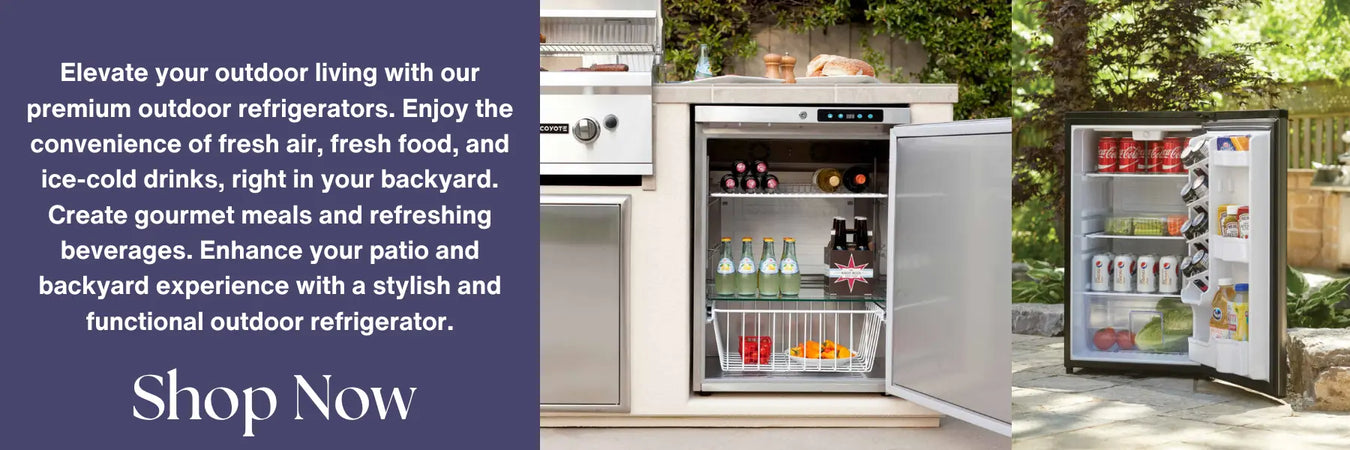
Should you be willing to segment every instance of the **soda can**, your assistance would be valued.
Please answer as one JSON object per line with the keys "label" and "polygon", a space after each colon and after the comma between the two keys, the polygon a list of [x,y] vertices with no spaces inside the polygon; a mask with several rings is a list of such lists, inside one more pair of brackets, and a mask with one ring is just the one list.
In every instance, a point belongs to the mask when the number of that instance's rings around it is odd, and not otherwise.
{"label": "soda can", "polygon": [[1133,256],[1129,254],[1124,254],[1115,256],[1112,271],[1112,290],[1116,292],[1130,292],[1135,286],[1135,271],[1136,269]]}
{"label": "soda can", "polygon": [[1166,294],[1174,294],[1179,293],[1180,289],[1179,267],[1178,266],[1180,258],[1177,256],[1170,255],[1159,258],[1157,265],[1158,271],[1158,292]]}
{"label": "soda can", "polygon": [[1157,256],[1153,255],[1140,255],[1136,262],[1136,291],[1142,293],[1149,293],[1156,292],[1158,288]]}
{"label": "soda can", "polygon": [[1194,167],[1200,162],[1206,159],[1207,155],[1207,146],[1201,141],[1193,141],[1188,137],[1181,153],[1181,159],[1184,166],[1188,168]]}
{"label": "soda can", "polygon": [[1144,159],[1145,163],[1146,172],[1151,173],[1162,173],[1162,163],[1164,156],[1164,146],[1162,142],[1158,141],[1149,141],[1147,144],[1147,157]]}
{"label": "soda can", "polygon": [[1119,141],[1119,149],[1117,161],[1117,171],[1123,173],[1135,173],[1143,171],[1144,167],[1143,155],[1136,141],[1128,137],[1122,137]]}
{"label": "soda can", "polygon": [[1093,291],[1111,291],[1112,269],[1113,262],[1111,253],[1100,253],[1093,256],[1091,263],[1091,280],[1090,289]]}
{"label": "soda can", "polygon": [[1163,156],[1160,167],[1160,172],[1165,173],[1184,173],[1185,171],[1181,161],[1181,153],[1183,148],[1181,139],[1176,137],[1166,137],[1163,142]]}
{"label": "soda can", "polygon": [[1111,173],[1117,171],[1118,145],[1117,139],[1112,137],[1101,137],[1098,142],[1097,163],[1097,173]]}

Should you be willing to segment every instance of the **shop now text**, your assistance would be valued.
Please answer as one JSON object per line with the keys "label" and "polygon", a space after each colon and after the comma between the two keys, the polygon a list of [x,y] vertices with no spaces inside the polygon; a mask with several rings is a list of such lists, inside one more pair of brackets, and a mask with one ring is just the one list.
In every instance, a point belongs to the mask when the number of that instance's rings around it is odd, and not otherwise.
{"label": "shop now text", "polygon": [[[243,437],[254,437],[254,423],[272,419],[276,414],[279,406],[277,390],[267,387],[248,387],[238,391],[230,387],[199,388],[190,386],[181,387],[177,368],[168,370],[165,375],[147,374],[137,377],[133,383],[133,391],[138,400],[133,405],[132,416],[145,421],[166,420],[186,420],[243,421]],[[335,386],[331,375],[326,374],[314,382],[301,375],[294,375],[295,387],[295,412],[292,420],[312,419],[356,421],[361,420],[407,420],[417,387],[401,387],[387,388],[377,387]]]}

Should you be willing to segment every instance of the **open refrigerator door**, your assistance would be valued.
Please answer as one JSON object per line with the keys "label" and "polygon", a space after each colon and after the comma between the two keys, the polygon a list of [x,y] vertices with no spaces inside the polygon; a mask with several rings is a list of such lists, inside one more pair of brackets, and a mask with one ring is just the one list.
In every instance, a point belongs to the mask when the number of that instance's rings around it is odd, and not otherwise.
{"label": "open refrigerator door", "polygon": [[950,416],[1005,435],[1011,435],[1011,408],[1007,393],[1010,379],[1006,332],[1010,305],[1010,278],[1011,124],[1008,118],[895,127],[892,132],[891,193],[894,206],[889,212],[894,251],[889,255],[892,274],[887,283],[888,299],[886,392]]}
{"label": "open refrigerator door", "polygon": [[1206,266],[1189,275],[1181,299],[1195,310],[1194,334],[1188,342],[1189,359],[1212,370],[1214,377],[1279,397],[1284,390],[1282,367],[1285,329],[1285,200],[1284,123],[1282,118],[1236,117],[1214,119],[1205,124],[1205,132],[1188,150],[1191,187],[1206,185],[1203,193],[1193,192],[1188,204],[1194,214],[1207,214],[1208,230],[1198,230],[1189,245],[1192,260],[1202,260]]}

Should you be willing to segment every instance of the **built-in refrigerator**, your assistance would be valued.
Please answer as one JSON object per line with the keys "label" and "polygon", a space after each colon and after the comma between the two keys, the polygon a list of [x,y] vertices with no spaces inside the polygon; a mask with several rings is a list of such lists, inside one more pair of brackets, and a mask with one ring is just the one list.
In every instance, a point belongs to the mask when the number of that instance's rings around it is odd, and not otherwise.
{"label": "built-in refrigerator", "polygon": [[[1079,112],[1066,115],[1065,143],[1067,148],[1065,230],[1065,367],[1069,373],[1085,368],[1202,376],[1223,380],[1278,397],[1285,393],[1285,283],[1287,112],[1273,110],[1221,112]],[[1230,301],[1214,302],[1226,284],[1235,288],[1220,300],[1242,291],[1246,306]]]}
{"label": "built-in refrigerator", "polygon": [[[693,109],[693,267],[692,390],[701,396],[728,393],[882,393],[897,396],[1004,434],[1011,433],[1006,325],[1009,312],[1011,127],[1008,119],[910,125],[910,110],[904,105],[695,105]],[[719,285],[718,277],[765,269],[765,247],[783,259],[786,239],[794,240],[796,261],[777,260],[778,268],[800,274],[800,290],[787,294],[753,289],[745,293]],[[848,224],[834,235],[856,247],[858,223],[868,223],[870,251],[851,255],[859,258],[830,259],[835,217]],[[864,182],[848,189],[850,179]]]}

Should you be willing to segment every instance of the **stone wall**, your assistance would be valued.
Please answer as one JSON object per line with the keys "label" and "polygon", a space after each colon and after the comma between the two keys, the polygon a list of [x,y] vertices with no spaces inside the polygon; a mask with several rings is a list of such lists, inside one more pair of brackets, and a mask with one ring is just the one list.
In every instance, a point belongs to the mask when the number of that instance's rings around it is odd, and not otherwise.
{"label": "stone wall", "polygon": [[1310,169],[1290,169],[1288,173],[1287,186],[1288,201],[1287,260],[1288,264],[1298,267],[1338,268],[1338,259],[1340,240],[1339,224],[1340,220],[1339,194],[1309,188],[1314,172]]}

